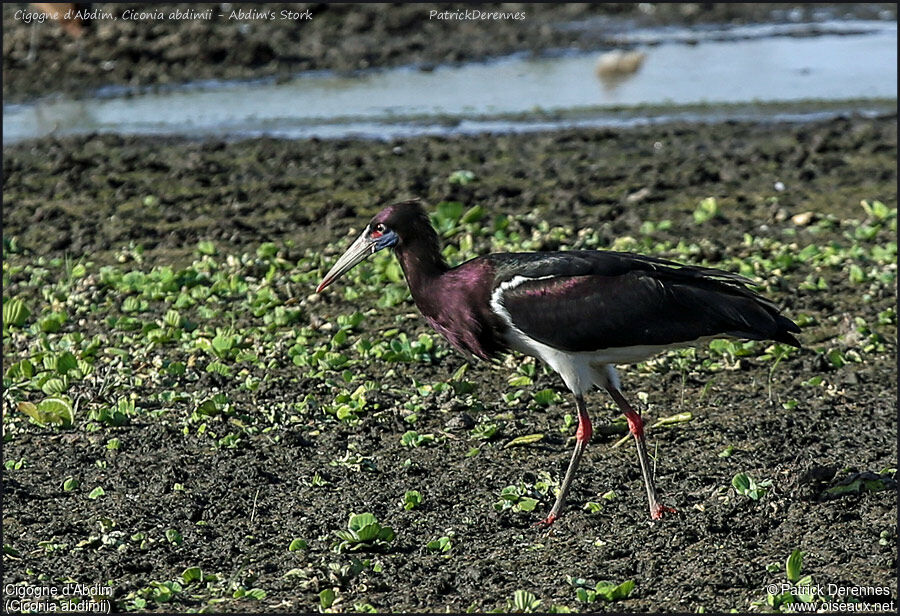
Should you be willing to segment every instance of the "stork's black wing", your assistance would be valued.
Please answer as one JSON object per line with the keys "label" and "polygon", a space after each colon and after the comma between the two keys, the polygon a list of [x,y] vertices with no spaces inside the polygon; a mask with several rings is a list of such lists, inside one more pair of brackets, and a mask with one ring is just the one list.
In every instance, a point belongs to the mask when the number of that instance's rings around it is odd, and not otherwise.
{"label": "stork's black wing", "polygon": [[776,306],[746,287],[747,279],[719,270],[683,266],[673,262],[626,253],[591,251],[513,254],[496,263],[495,298],[507,313],[514,326],[531,338],[559,349],[576,352],[641,345],[667,345],[693,341],[707,336],[728,335],[751,339],[770,339],[798,346],[798,340],[788,332],[799,332],[797,325],[780,314]]}

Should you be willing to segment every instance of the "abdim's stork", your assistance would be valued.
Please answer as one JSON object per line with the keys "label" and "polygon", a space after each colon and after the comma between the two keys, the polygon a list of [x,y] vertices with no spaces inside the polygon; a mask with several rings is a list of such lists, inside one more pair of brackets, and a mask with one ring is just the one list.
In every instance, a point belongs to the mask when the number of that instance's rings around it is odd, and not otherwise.
{"label": "abdim's stork", "polygon": [[512,349],[539,358],[559,373],[575,397],[579,419],[573,455],[554,504],[544,523],[552,524],[562,512],[575,472],[593,431],[583,396],[596,385],[605,389],[625,415],[635,440],[652,518],[657,519],[671,509],[659,503],[646,450],[641,415],[624,399],[614,365],[641,361],[661,351],[718,336],[774,341],[800,346],[791,332],[799,332],[798,326],[780,313],[776,305],[745,287],[750,280],[721,270],[686,266],[666,260],[629,253],[586,250],[558,252],[489,254],[452,268],[443,260],[437,235],[418,200],[392,204],[378,213],[317,286],[318,293],[368,256],[386,248],[392,248],[401,265],[414,300],[427,322],[462,353],[488,360]]}

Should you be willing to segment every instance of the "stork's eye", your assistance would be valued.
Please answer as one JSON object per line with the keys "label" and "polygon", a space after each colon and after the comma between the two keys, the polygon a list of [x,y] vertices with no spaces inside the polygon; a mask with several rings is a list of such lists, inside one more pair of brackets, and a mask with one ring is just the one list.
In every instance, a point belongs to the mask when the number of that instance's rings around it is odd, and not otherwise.
{"label": "stork's eye", "polygon": [[385,225],[381,223],[378,223],[371,234],[374,238],[381,237],[385,233],[386,229]]}

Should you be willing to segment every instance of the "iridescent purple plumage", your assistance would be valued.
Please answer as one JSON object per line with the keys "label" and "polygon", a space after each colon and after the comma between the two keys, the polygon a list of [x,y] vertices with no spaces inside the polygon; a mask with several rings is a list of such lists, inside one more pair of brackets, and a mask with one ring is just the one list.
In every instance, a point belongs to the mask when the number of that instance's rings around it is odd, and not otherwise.
{"label": "iridescent purple plumage", "polygon": [[514,349],[538,357],[558,372],[575,395],[580,420],[574,453],[556,501],[545,522],[549,524],[559,517],[582,453],[592,432],[583,395],[595,386],[605,388],[625,414],[635,440],[653,519],[672,509],[659,504],[649,467],[641,417],[623,398],[613,364],[637,362],[663,350],[715,336],[767,339],[800,346],[793,334],[800,329],[771,302],[746,287],[750,280],[721,270],[688,266],[638,254],[604,251],[578,251],[494,254],[478,257],[451,269],[440,253],[439,239],[419,201],[413,200],[390,205],[378,213],[318,286],[320,291],[372,252],[391,246],[397,256],[415,303],[429,324],[463,354],[489,360]]}

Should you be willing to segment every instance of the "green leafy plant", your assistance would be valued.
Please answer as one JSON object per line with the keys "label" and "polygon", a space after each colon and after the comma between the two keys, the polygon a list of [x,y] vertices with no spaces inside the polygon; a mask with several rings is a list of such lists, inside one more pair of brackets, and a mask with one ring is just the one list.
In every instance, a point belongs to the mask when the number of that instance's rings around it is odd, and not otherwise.
{"label": "green leafy plant", "polygon": [[878,221],[883,221],[897,217],[897,208],[889,208],[882,202],[877,200],[870,202],[867,200],[862,200],[861,205],[869,218]]}
{"label": "green leafy plant", "polygon": [[30,316],[30,312],[22,299],[17,298],[3,299],[3,305],[2,316],[4,329],[12,326],[17,327],[22,327]]}
{"label": "green leafy plant", "polygon": [[165,531],[166,540],[175,545],[179,545],[183,542],[183,538],[181,534],[178,530],[174,529],[169,529]]}
{"label": "green leafy plant", "polygon": [[36,405],[29,402],[21,402],[17,405],[19,410],[30,417],[37,425],[44,427],[50,425],[54,425],[63,428],[67,428],[72,426],[74,421],[74,414],[72,406],[67,400],[60,398],[47,398]]}
{"label": "green leafy plant", "polygon": [[205,240],[200,240],[197,245],[197,250],[201,255],[205,255],[210,256],[215,255],[217,251],[215,244],[211,241]]}
{"label": "green leafy plant", "polygon": [[[809,592],[802,592],[806,590],[811,590],[815,588],[812,576],[801,577],[803,562],[803,554],[799,549],[795,549],[785,561],[785,573],[791,589],[784,593],[768,592],[766,598],[766,602],[771,608],[781,611],[796,611],[786,607],[796,603],[811,603],[822,598]],[[778,565],[772,565],[768,569],[773,572],[778,570]],[[779,584],[772,584],[768,586],[777,588]]]}
{"label": "green leafy plant", "polygon": [[201,568],[196,566],[194,567],[190,567],[185,569],[182,574],[182,581],[184,585],[188,585],[194,582],[203,581],[204,577]]}
{"label": "green leafy plant", "polygon": [[404,509],[411,510],[421,504],[423,500],[422,494],[418,491],[414,490],[409,490],[404,494],[403,505]]}
{"label": "green leafy plant", "polygon": [[841,480],[838,484],[826,489],[825,493],[832,495],[838,496],[863,492],[878,492],[887,489],[894,483],[890,476],[894,474],[896,470],[892,468],[888,468],[877,474],[871,472],[855,473]]}
{"label": "green leafy plant", "polygon": [[553,404],[557,404],[562,401],[562,397],[555,391],[551,389],[544,389],[533,394],[533,400],[540,406],[545,407]]}
{"label": "green leafy plant", "polygon": [[166,603],[171,601],[182,592],[183,588],[182,583],[175,581],[152,581],[144,588],[138,591],[133,598],[134,606],[139,609],[145,608],[149,602],[160,603]]}
{"label": "green leafy plant", "polygon": [[752,477],[742,472],[735,475],[732,480],[732,485],[737,493],[753,500],[758,500],[765,495],[772,484],[772,480],[763,480],[757,483]]}
{"label": "green leafy plant", "polygon": [[532,485],[521,482],[517,485],[509,485],[501,491],[499,500],[494,503],[494,509],[499,512],[510,510],[517,512],[533,512],[538,503],[538,497],[547,496],[556,484],[547,471],[542,471],[536,481]]}
{"label": "green leafy plant", "polygon": [[18,460],[12,459],[4,461],[4,468],[7,470],[20,470],[26,466],[26,461],[24,457]]}
{"label": "green leafy plant", "polygon": [[60,330],[67,319],[66,315],[64,313],[54,312],[38,320],[38,327],[41,332],[48,333],[55,333]]}
{"label": "green leafy plant", "polygon": [[351,425],[355,425],[366,411],[367,407],[366,393],[367,389],[365,385],[361,385],[352,392],[343,389],[334,399],[333,403],[324,407],[324,411],[329,414],[333,414],[336,418]]}
{"label": "green leafy plant", "polygon": [[263,600],[267,595],[266,590],[259,588],[255,588],[247,589],[242,586],[234,590],[232,597],[236,599],[247,598],[257,600]]}
{"label": "green leafy plant", "polygon": [[390,527],[381,525],[372,513],[365,513],[361,514],[352,514],[349,519],[348,530],[334,531],[334,533],[341,541],[335,544],[335,551],[339,552],[367,549],[375,550],[387,548],[396,535]]}
{"label": "green leafy plant", "polygon": [[335,601],[336,597],[335,591],[330,588],[326,588],[319,592],[319,597],[320,605],[321,609],[326,610],[332,607]]}
{"label": "green leafy plant", "polygon": [[104,405],[92,410],[89,415],[89,419],[93,421],[97,421],[107,425],[116,427],[126,425],[130,420],[130,415],[134,413],[135,409],[134,401],[123,397],[118,400],[116,406],[112,407]]}
{"label": "green leafy plant", "polygon": [[516,590],[513,594],[512,598],[506,600],[506,607],[504,611],[503,609],[493,610],[497,613],[501,612],[512,613],[532,613],[537,611],[542,602],[533,593],[523,590]]}
{"label": "green leafy plant", "polygon": [[702,224],[720,215],[717,201],[715,197],[708,197],[700,201],[693,213],[693,218],[696,224]]}
{"label": "green leafy plant", "polygon": [[[461,202],[455,201],[442,201],[436,205],[435,210],[431,217],[432,222],[440,235],[446,237],[450,237],[456,230],[463,216],[464,210],[464,206]],[[468,175],[472,172],[458,171],[451,174],[450,179],[451,183],[468,183],[474,179],[474,174]]]}
{"label": "green leafy plant", "polygon": [[590,512],[588,513],[595,514],[600,513],[603,509],[603,505],[595,501],[587,501],[584,506],[584,510]]}
{"label": "green leafy plant", "polygon": [[802,569],[803,553],[798,549],[793,551],[786,561],[786,576],[789,581],[796,582],[800,579],[800,574]]}
{"label": "green leafy plant", "polygon": [[475,181],[476,177],[473,172],[466,170],[456,170],[449,175],[448,182],[451,183],[457,183],[455,184],[465,185]]}
{"label": "green leafy plant", "polygon": [[492,439],[498,434],[499,426],[493,423],[482,422],[478,424],[471,430],[470,434],[474,439],[487,441]]}
{"label": "green leafy plant", "polygon": [[401,438],[401,444],[406,447],[415,448],[434,440],[434,434],[420,434],[416,431],[410,430],[403,434]]}
{"label": "green leafy plant", "polygon": [[530,491],[523,485],[517,486],[511,485],[506,487],[501,491],[500,498],[494,505],[495,510],[502,512],[511,509],[517,512],[530,512],[534,510],[537,505],[538,500],[528,495]]}
{"label": "green leafy plant", "polygon": [[369,603],[365,602],[354,603],[353,611],[357,613],[378,613],[378,610],[374,606]]}
{"label": "green leafy plant", "polygon": [[451,538],[448,536],[443,536],[438,539],[432,540],[426,544],[426,549],[431,552],[448,553],[452,548]]}
{"label": "green leafy plant", "polygon": [[586,603],[593,603],[601,599],[608,602],[611,602],[627,598],[636,586],[633,580],[628,580],[619,584],[608,581],[599,581],[592,589],[588,584],[586,580],[579,578],[569,578],[570,584],[576,588],[576,596],[579,601]]}

